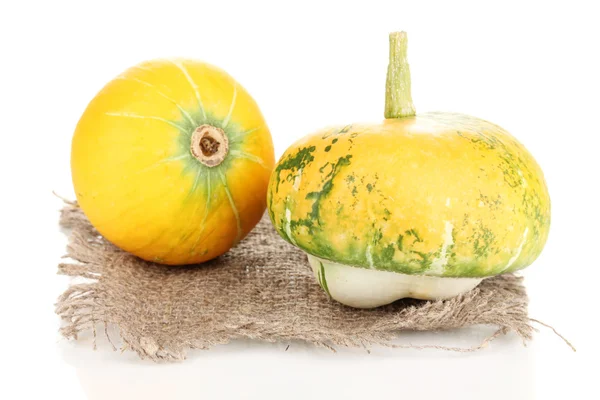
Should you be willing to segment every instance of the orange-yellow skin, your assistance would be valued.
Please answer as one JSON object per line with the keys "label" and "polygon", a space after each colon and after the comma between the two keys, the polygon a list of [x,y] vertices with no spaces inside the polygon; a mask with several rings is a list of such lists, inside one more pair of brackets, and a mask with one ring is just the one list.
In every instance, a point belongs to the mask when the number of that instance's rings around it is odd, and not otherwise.
{"label": "orange-yellow skin", "polygon": [[276,166],[269,187],[269,211],[275,227],[284,238],[312,255],[347,265],[411,274],[438,276],[489,276],[526,267],[540,254],[547,238],[550,222],[550,200],[541,169],[523,145],[500,127],[479,119],[458,114],[431,113],[406,118],[388,119],[379,124],[357,124],[321,130],[298,141],[287,150]]}
{"label": "orange-yellow skin", "polygon": [[[71,159],[72,177],[78,202],[88,218],[101,234],[116,245],[146,260],[175,265],[203,262],[223,254],[245,236],[259,221],[266,207],[265,199],[268,180],[274,164],[274,152],[269,130],[257,105],[244,88],[225,72],[209,64],[188,60],[151,60],[129,69],[105,86],[89,104],[78,124],[73,138]],[[209,124],[223,129],[229,140],[229,152],[224,162],[213,168],[205,167],[190,152],[190,136],[198,125]]]}

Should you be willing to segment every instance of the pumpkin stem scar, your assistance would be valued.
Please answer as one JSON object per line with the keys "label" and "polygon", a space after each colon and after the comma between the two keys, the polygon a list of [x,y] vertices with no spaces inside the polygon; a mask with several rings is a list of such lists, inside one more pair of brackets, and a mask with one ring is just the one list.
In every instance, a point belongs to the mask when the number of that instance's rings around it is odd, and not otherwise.
{"label": "pumpkin stem scar", "polygon": [[406,32],[394,32],[389,35],[389,62],[386,81],[385,118],[400,118],[414,116],[416,113],[411,94],[411,85],[410,70],[407,58],[407,36]]}
{"label": "pumpkin stem scar", "polygon": [[205,124],[198,127],[192,135],[190,147],[192,155],[203,164],[209,167],[214,167],[222,163],[229,151],[229,143],[227,137],[222,129],[209,125]]}
{"label": "pumpkin stem scar", "polygon": [[220,148],[220,143],[213,138],[209,136],[205,136],[200,139],[200,146],[202,153],[206,156],[210,156],[218,152],[219,146]]}

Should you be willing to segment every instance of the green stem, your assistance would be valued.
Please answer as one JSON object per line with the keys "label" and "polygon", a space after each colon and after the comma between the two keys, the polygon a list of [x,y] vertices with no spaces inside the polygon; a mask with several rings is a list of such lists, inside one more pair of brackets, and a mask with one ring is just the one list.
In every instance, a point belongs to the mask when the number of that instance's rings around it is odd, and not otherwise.
{"label": "green stem", "polygon": [[409,65],[407,59],[407,34],[404,32],[394,32],[389,35],[390,48],[389,57],[389,64],[387,74],[386,87],[385,118],[401,118],[415,115],[416,111],[411,96],[411,85]]}

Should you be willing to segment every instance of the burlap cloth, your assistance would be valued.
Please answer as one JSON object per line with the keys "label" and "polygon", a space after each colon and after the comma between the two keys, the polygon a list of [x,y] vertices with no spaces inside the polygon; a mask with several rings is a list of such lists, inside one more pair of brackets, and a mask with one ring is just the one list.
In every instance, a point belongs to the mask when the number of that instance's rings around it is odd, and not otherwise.
{"label": "burlap cloth", "polygon": [[[116,325],[123,347],[135,351],[140,357],[160,361],[183,360],[188,349],[205,349],[239,338],[247,338],[271,342],[301,340],[332,349],[336,346],[367,346],[375,344],[398,347],[441,348],[448,350],[469,351],[480,349],[497,336],[513,331],[525,341],[531,339],[533,330],[527,312],[528,301],[521,277],[505,275],[484,280],[477,288],[452,300],[428,302],[408,299],[372,310],[352,309],[329,299],[314,279],[304,253],[281,240],[266,216],[245,240],[226,254],[210,262],[196,266],[171,267],[145,262],[117,248],[98,235],[80,209],[73,203],[62,209],[60,224],[69,231],[68,262],[59,264],[59,274],[90,279],[85,283],[73,283],[57,300],[56,313],[65,321],[60,331],[65,337],[76,339],[81,332],[102,330],[108,336],[107,325]],[[442,330],[482,324],[497,326],[496,332],[478,345],[468,348],[436,346],[398,346],[391,343],[404,330]]]}

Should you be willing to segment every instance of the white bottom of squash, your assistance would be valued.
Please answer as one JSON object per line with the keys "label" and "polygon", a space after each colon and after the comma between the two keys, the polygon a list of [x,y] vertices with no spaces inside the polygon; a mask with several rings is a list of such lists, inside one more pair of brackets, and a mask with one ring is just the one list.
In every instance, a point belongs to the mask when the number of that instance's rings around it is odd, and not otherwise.
{"label": "white bottom of squash", "polygon": [[350,266],[333,262],[308,255],[308,259],[317,280],[333,299],[343,304],[357,308],[372,308],[388,304],[400,299],[408,297],[417,299],[430,300],[448,299],[471,290],[479,284],[484,278],[461,278],[412,275]]}

